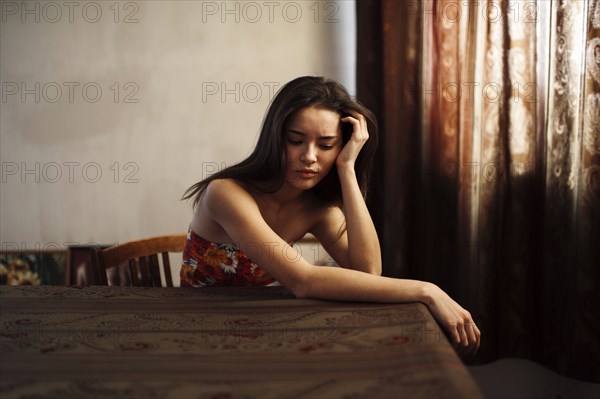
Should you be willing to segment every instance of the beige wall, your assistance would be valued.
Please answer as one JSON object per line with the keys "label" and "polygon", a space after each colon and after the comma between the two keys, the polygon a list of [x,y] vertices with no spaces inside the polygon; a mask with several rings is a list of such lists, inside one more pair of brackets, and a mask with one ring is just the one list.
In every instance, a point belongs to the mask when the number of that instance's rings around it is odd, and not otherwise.
{"label": "beige wall", "polygon": [[147,236],[185,231],[191,216],[191,204],[178,200],[185,189],[215,168],[234,163],[249,154],[255,142],[263,115],[274,89],[300,75],[324,75],[340,80],[353,92],[354,3],[350,1],[244,2],[145,1],[127,2],[65,2],[3,2],[0,35],[0,73],[2,92],[0,119],[2,176],[0,199],[0,238],[3,248],[45,248],[73,243],[105,243],[122,242]]}

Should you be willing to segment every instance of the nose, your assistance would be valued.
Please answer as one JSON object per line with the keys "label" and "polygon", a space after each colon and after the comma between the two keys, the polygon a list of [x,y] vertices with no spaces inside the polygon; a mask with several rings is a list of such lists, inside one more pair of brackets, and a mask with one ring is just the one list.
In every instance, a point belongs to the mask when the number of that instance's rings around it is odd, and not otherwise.
{"label": "nose", "polygon": [[317,158],[316,151],[313,145],[307,145],[305,149],[301,155],[301,160],[309,164],[312,164],[317,162]]}

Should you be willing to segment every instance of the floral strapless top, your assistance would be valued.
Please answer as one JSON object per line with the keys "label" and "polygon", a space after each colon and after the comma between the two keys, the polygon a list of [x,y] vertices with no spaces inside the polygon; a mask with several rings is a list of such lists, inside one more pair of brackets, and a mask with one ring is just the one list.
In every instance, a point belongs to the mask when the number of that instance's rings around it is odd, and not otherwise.
{"label": "floral strapless top", "polygon": [[205,239],[194,232],[190,227],[188,231],[186,245],[183,252],[183,261],[180,273],[181,287],[228,286],[266,286],[277,282],[269,274],[250,260],[237,246],[230,244],[216,243]]}

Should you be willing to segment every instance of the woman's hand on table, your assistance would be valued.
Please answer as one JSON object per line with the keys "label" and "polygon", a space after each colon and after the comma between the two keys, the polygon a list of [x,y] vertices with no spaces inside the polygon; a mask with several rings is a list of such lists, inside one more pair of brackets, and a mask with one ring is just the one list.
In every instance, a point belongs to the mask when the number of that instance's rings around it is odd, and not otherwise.
{"label": "woman's hand on table", "polygon": [[447,294],[433,283],[427,287],[427,306],[440,325],[446,330],[454,346],[459,354],[475,354],[480,346],[480,341],[481,333],[469,312],[463,308]]}

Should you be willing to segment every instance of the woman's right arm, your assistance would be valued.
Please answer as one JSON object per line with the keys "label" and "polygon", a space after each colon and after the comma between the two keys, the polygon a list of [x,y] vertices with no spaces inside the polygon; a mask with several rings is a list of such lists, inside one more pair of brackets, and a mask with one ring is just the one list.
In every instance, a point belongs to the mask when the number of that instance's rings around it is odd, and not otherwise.
{"label": "woman's right arm", "polygon": [[253,197],[233,180],[215,180],[210,183],[202,199],[200,206],[206,206],[213,219],[224,229],[237,246],[255,262],[299,298],[307,298],[367,302],[386,302],[391,303],[419,301],[425,303],[438,321],[447,331],[454,344],[459,345],[469,351],[478,349],[480,332],[473,322],[471,315],[434,284],[416,280],[399,279],[384,277],[349,269],[312,265],[302,258],[299,253],[276,234],[265,221]]}

